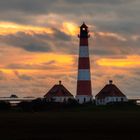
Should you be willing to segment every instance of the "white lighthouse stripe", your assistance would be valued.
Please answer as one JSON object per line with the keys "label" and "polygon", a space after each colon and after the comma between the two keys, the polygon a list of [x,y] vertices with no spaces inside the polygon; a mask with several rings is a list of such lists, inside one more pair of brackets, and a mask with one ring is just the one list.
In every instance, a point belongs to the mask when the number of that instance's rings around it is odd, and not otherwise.
{"label": "white lighthouse stripe", "polygon": [[89,57],[89,53],[88,46],[80,46],[79,56],[82,57]]}
{"label": "white lighthouse stripe", "polygon": [[78,72],[78,80],[90,80],[91,79],[90,76],[90,70],[88,69],[79,69]]}

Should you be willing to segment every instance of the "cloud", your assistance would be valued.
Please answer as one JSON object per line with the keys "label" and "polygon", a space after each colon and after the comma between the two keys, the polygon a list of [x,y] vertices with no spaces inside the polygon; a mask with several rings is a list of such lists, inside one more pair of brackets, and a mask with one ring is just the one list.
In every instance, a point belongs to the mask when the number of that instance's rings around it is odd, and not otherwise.
{"label": "cloud", "polygon": [[14,71],[15,76],[20,79],[23,80],[33,80],[33,78],[31,76],[23,74],[21,74],[17,71]]}
{"label": "cloud", "polygon": [[54,39],[59,40],[63,41],[61,42],[66,41],[71,41],[71,36],[66,34],[66,33],[59,30],[55,28],[53,29],[54,31]]}
{"label": "cloud", "polygon": [[[46,1],[42,0],[38,1],[30,0],[19,0],[21,1],[16,0],[12,0],[10,1],[6,0],[4,1],[0,1],[0,9],[5,11],[9,9],[9,10],[13,11],[18,10],[16,11],[20,10],[18,11],[30,12],[34,13],[43,12],[47,11],[47,8],[45,7],[49,7],[54,4],[53,3],[53,2],[49,0],[44,0]],[[56,1],[57,3],[57,0]]]}
{"label": "cloud", "polygon": [[5,80],[6,78],[6,77],[2,71],[0,71],[0,80]]}
{"label": "cloud", "polygon": [[48,43],[43,40],[39,39],[37,36],[33,36],[25,33],[23,32],[18,32],[17,34],[13,35],[1,36],[0,39],[2,42],[11,46],[16,47],[22,48],[28,51],[33,52],[42,52],[46,51],[46,52],[51,50],[51,48]]}
{"label": "cloud", "polygon": [[[17,25],[13,24],[7,24],[7,29],[9,25],[11,29],[12,25],[14,29],[14,30],[18,31],[15,34],[15,32],[11,34],[11,32],[6,31],[6,34],[0,36],[1,43],[11,46],[24,49],[25,50],[31,52],[59,52],[63,53],[63,52],[71,54],[77,54],[78,50],[78,42],[77,44],[78,38],[75,36],[68,35],[67,28],[62,29],[60,29],[64,31],[60,31],[59,29],[53,28],[40,28],[32,26],[30,30],[28,26],[22,25],[21,27],[19,24],[17,29]],[[94,46],[96,47],[91,47],[91,54],[98,55],[116,55],[133,53],[137,53],[137,55],[140,51],[138,47],[139,46],[138,35],[129,36],[116,33],[108,32],[102,32],[99,31],[95,32],[91,32],[92,36],[90,40],[90,46]],[[134,50],[131,46],[135,47],[135,50],[137,49],[137,51],[134,51]],[[92,37],[96,37],[94,38],[92,38]],[[19,28],[22,27],[21,29]],[[75,28],[77,27],[72,27]],[[46,32],[49,31],[48,33]],[[111,49],[106,49],[109,48]]]}
{"label": "cloud", "polygon": [[28,51],[33,52],[44,52],[44,51],[46,52],[51,50],[51,48],[48,43],[40,39],[39,40],[37,36],[32,36],[28,34],[26,34],[22,32],[19,32],[15,35],[13,35],[1,36],[0,39],[2,42],[11,46],[22,48]]}
{"label": "cloud", "polygon": [[128,68],[133,67],[138,67],[136,68],[140,67],[140,57],[138,56],[128,56],[125,58],[120,59],[116,58],[118,59],[105,58],[97,60],[97,62],[95,62],[99,65],[107,67],[106,66],[110,67],[108,66],[113,67],[122,67],[126,68],[130,67]]}
{"label": "cloud", "polygon": [[[0,29],[1,27],[0,35],[0,39],[2,43],[15,47],[23,48],[24,50],[32,52],[50,52],[56,47],[57,47],[58,43],[63,42],[71,41],[71,36],[65,33],[65,32],[55,28],[49,28],[34,26],[29,26],[16,24],[10,23],[0,23]],[[55,43],[57,44],[52,44]],[[55,47],[53,47],[54,45]]]}
{"label": "cloud", "polygon": [[54,68],[55,66],[55,64],[56,62],[52,60],[53,61],[45,62],[47,63],[35,64],[10,64],[6,66],[5,65],[5,69],[21,70],[50,70]]}
{"label": "cloud", "polygon": [[[85,4],[99,4],[103,5],[106,4],[110,5],[119,4],[119,5],[127,3],[126,2],[126,0],[119,0],[115,1],[109,0],[108,1],[104,0],[85,0],[87,1],[83,0],[80,0],[80,3]],[[65,0],[65,2],[77,4],[79,4],[79,0]],[[127,0],[128,3],[132,1],[131,0]]]}

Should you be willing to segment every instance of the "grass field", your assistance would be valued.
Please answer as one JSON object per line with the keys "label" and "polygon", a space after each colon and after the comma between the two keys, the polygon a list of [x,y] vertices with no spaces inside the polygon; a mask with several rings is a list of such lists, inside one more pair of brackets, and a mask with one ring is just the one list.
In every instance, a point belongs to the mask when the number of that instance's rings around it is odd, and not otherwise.
{"label": "grass field", "polygon": [[79,107],[74,109],[70,109],[58,111],[38,112],[32,112],[12,111],[8,111],[0,112],[0,140],[51,140],[49,139],[56,140],[73,140],[78,139],[78,140],[82,139],[87,140],[118,140],[122,139],[127,140],[133,140],[140,139],[140,108],[136,107],[98,107],[86,106],[84,107]]}

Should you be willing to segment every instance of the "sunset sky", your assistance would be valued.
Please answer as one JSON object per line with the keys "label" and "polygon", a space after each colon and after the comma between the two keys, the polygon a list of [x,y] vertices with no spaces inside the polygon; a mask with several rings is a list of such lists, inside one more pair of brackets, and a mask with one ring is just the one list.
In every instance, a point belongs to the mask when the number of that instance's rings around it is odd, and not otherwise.
{"label": "sunset sky", "polygon": [[9,96],[12,94],[16,94],[19,96],[30,96],[41,97],[55,84],[61,79],[63,84],[75,95],[76,91],[77,67],[77,63],[79,44],[79,40],[77,36],[79,31],[79,27],[84,20],[89,27],[91,37],[89,40],[90,53],[92,80],[93,95],[96,95],[108,82],[111,78],[117,86],[129,97],[140,97],[140,13],[140,0],[0,0],[0,96]]}

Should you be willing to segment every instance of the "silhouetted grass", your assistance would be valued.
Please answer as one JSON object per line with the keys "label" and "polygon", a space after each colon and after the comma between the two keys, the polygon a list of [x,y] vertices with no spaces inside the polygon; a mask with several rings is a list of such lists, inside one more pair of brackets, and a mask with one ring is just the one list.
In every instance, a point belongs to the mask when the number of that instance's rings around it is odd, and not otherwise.
{"label": "silhouetted grass", "polygon": [[86,105],[82,105],[71,108],[56,110],[40,112],[32,112],[34,111],[28,112],[14,110],[16,111],[12,111],[0,112],[0,139],[5,140],[62,140],[67,140],[82,139],[86,140],[90,139],[97,140],[118,140],[122,139],[127,140],[136,140],[139,135],[140,125],[140,108],[136,106],[125,106],[127,105],[119,106],[102,106],[98,107],[93,105],[88,104]]}

